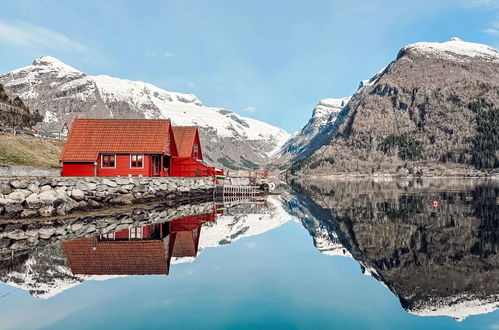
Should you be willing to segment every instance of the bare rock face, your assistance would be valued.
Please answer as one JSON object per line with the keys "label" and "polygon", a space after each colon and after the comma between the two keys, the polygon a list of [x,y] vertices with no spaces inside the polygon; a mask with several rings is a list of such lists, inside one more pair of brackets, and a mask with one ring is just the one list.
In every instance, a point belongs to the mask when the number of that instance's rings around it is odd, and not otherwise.
{"label": "bare rock face", "polygon": [[436,166],[485,169],[499,166],[498,150],[499,136],[497,129],[499,122],[499,53],[494,49],[484,45],[469,43],[456,39],[443,43],[420,43],[403,47],[395,60],[356,93],[338,116],[338,120],[324,129],[322,133],[322,141],[308,146],[311,158],[294,165],[295,173],[321,175],[351,173],[397,172],[397,168],[416,169],[420,167],[426,169]]}
{"label": "bare rock face", "polygon": [[345,98],[331,98],[320,100],[319,104],[314,109],[311,117],[307,124],[294,134],[283,146],[281,150],[281,161],[287,161],[291,160],[296,161],[310,155],[308,153],[310,149],[309,146],[315,144],[315,140],[322,135],[324,129],[335,122],[340,112],[346,105],[351,98],[347,97]]}
{"label": "bare rock face", "polygon": [[44,56],[34,61],[31,65],[8,72],[0,76],[0,83],[10,92],[20,96],[30,108],[38,111],[43,117],[44,123],[71,123],[75,117],[86,118],[122,118],[171,119],[174,125],[199,125],[203,146],[204,159],[208,164],[222,165],[227,168],[246,167],[256,167],[267,164],[275,158],[281,146],[289,138],[289,134],[280,128],[249,118],[242,117],[233,112],[223,109],[204,106],[196,96],[166,91],[148,83],[119,79],[107,76],[90,76],[50,56]]}

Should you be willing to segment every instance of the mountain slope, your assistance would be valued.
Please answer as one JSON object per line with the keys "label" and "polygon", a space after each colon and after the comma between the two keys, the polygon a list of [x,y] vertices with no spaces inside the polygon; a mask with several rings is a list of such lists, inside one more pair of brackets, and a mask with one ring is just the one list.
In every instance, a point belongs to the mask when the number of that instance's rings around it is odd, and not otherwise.
{"label": "mountain slope", "polygon": [[305,126],[302,127],[299,131],[295,132],[291,138],[284,144],[281,150],[281,159],[286,160],[290,159],[294,160],[298,160],[309,155],[308,154],[309,146],[314,144],[316,137],[321,135],[326,127],[335,122],[340,112],[348,102],[350,98],[346,97],[347,98],[329,98],[320,100],[319,104],[313,110],[312,116]]}
{"label": "mountain slope", "polygon": [[30,108],[38,110],[43,116],[45,122],[63,121],[70,122],[75,118],[124,118],[171,119],[174,125],[199,125],[205,155],[208,163],[232,167],[243,166],[249,162],[264,165],[270,161],[290,135],[281,129],[253,119],[240,116],[228,110],[204,106],[194,95],[169,92],[147,83],[114,78],[107,76],[89,76],[50,56],[44,56],[34,61],[31,65],[11,71],[0,76],[0,81],[8,90],[21,96]]}
{"label": "mountain slope", "polygon": [[307,152],[314,153],[310,158],[295,165],[294,173],[320,175],[351,173],[396,172],[401,169],[407,172],[428,171],[437,167],[452,168],[462,173],[474,167],[481,169],[498,167],[499,163],[497,148],[499,144],[499,53],[493,48],[484,45],[469,43],[455,38],[445,43],[419,43],[403,47],[396,59],[355,94],[338,116],[338,120],[322,134],[325,143],[314,146]]}

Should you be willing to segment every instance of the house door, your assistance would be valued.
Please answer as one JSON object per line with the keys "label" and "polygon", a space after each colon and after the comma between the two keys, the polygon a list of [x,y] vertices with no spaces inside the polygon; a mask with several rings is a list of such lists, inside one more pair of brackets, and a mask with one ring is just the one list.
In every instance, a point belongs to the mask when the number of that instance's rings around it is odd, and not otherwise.
{"label": "house door", "polygon": [[160,174],[160,160],[161,160],[159,155],[153,155],[152,158],[152,176],[159,176]]}

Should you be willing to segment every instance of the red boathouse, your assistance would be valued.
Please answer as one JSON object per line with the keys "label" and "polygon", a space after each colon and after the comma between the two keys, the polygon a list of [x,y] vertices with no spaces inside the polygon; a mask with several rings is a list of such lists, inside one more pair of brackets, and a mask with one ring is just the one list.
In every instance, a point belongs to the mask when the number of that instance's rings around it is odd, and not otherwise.
{"label": "red boathouse", "polygon": [[202,163],[202,156],[201,143],[197,127],[172,127],[170,120],[114,119],[76,119],[73,123],[67,141],[60,158],[62,165],[62,176],[102,176],[106,177],[121,176],[191,176],[215,176],[215,169]]}

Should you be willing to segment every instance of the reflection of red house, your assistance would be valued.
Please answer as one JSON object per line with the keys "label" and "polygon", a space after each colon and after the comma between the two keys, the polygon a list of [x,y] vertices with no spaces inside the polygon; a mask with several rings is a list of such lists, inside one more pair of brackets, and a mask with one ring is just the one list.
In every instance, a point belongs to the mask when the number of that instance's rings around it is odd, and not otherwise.
{"label": "reflection of red house", "polygon": [[78,239],[61,243],[69,265],[74,274],[101,275],[131,275],[168,274],[169,270],[171,257],[196,257],[198,249],[201,228],[204,223],[215,219],[215,212],[187,217],[160,224],[149,225],[139,228],[133,228],[114,233],[101,235],[99,237]]}
{"label": "reflection of red house", "polygon": [[170,120],[101,119],[76,119],[73,123],[67,141],[60,158],[63,167],[62,176],[207,176],[215,176],[215,169],[202,164],[202,156],[201,143],[197,127],[172,127]]}

